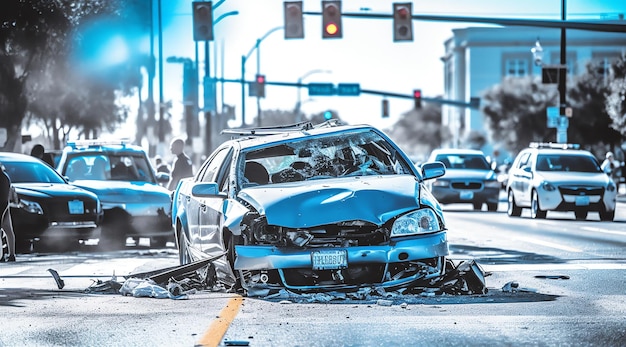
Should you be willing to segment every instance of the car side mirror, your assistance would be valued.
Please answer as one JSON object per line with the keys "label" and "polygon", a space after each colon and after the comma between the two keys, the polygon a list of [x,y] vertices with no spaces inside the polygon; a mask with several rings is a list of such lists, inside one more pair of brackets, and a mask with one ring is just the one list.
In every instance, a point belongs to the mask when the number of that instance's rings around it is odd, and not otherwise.
{"label": "car side mirror", "polygon": [[204,183],[199,183],[194,185],[192,188],[191,193],[193,196],[200,197],[209,197],[218,195],[220,193],[219,190],[218,184],[214,182],[202,182]]}
{"label": "car side mirror", "polygon": [[442,162],[438,161],[428,162],[421,165],[421,169],[422,175],[425,180],[436,178],[444,175],[446,170],[445,166]]}
{"label": "car side mirror", "polygon": [[522,170],[528,173],[531,173],[531,167],[527,165],[526,165],[522,167]]}

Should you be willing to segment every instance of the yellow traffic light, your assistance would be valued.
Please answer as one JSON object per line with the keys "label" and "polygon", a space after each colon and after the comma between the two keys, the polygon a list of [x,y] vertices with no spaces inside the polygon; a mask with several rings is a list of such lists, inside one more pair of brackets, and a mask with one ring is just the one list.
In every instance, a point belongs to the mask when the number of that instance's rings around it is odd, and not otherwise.
{"label": "yellow traffic light", "polygon": [[322,38],[342,38],[341,9],[341,1],[322,1]]}

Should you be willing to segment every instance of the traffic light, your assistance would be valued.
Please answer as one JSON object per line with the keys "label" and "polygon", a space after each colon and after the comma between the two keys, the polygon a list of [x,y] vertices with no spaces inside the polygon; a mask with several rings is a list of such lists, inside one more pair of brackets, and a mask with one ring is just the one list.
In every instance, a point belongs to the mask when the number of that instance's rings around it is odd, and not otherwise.
{"label": "traffic light", "polygon": [[304,38],[303,17],[302,5],[302,1],[284,1],[284,39],[299,38]]}
{"label": "traffic light", "polygon": [[266,97],[265,96],[265,75],[263,75],[257,74],[255,78],[256,86],[256,96],[262,98]]}
{"label": "traffic light", "polygon": [[192,1],[193,27],[193,37],[194,41],[213,41],[213,25],[212,2],[210,1],[206,2],[202,1]]}
{"label": "traffic light", "polygon": [[322,3],[322,21],[323,25],[322,30],[323,38],[342,38],[341,8],[341,1],[328,1],[324,0]]}
{"label": "traffic light", "polygon": [[332,118],[333,115],[331,111],[325,111],[323,115],[324,115],[324,119],[327,120],[333,119]]}
{"label": "traffic light", "polygon": [[382,118],[388,118],[389,116],[389,103],[388,99],[383,99],[382,102]]}
{"label": "traffic light", "polygon": [[421,109],[422,105],[422,96],[421,89],[416,89],[413,91],[413,95],[415,104],[415,109]]}
{"label": "traffic light", "polygon": [[393,41],[413,41],[412,11],[412,3],[393,3]]}

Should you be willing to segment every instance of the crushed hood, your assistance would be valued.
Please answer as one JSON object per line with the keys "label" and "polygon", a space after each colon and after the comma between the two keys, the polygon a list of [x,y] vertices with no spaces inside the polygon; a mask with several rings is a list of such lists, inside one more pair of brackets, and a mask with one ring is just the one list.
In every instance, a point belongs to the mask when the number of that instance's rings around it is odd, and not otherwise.
{"label": "crushed hood", "polygon": [[419,183],[415,177],[410,175],[399,175],[395,176],[364,176],[317,180],[250,187],[242,190],[239,194],[239,198],[249,203],[261,214],[266,216],[268,224],[294,228],[305,228],[345,221],[358,220],[366,221],[379,225],[398,215],[419,208]]}

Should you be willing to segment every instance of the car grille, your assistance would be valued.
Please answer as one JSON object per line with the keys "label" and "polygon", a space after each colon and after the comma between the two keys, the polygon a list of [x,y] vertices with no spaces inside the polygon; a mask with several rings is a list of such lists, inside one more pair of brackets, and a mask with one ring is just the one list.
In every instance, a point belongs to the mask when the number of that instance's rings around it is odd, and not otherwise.
{"label": "car grille", "polygon": [[95,217],[97,208],[95,200],[82,200],[84,205],[84,214],[70,214],[68,205],[68,201],[76,199],[59,199],[46,205],[46,214],[50,222],[56,222],[61,223],[83,221],[95,221]]}
{"label": "car grille", "polygon": [[480,182],[465,181],[462,181],[458,182],[452,182],[450,186],[454,189],[463,190],[477,190],[482,189],[483,184]]}
{"label": "car grille", "polygon": [[598,196],[598,195],[602,196],[604,193],[604,188],[602,187],[568,186],[559,186],[559,190],[562,195],[570,195],[579,196],[583,195],[592,196]]}

